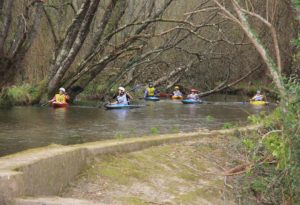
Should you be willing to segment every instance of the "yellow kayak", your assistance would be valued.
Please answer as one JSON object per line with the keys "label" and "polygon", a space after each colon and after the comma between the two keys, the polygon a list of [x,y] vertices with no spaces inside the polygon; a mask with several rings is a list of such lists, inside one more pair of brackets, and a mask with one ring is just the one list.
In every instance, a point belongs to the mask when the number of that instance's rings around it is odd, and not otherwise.
{"label": "yellow kayak", "polygon": [[181,96],[172,96],[172,99],[183,99],[183,97]]}
{"label": "yellow kayak", "polygon": [[250,104],[255,105],[265,105],[268,103],[265,101],[250,101]]}

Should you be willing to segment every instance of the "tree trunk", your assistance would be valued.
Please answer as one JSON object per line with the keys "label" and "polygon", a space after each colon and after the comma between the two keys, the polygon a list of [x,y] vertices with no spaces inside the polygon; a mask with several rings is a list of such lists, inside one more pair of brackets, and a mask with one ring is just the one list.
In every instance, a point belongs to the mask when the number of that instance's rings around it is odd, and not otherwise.
{"label": "tree trunk", "polygon": [[32,3],[26,6],[23,14],[19,18],[19,23],[20,23],[15,32],[15,37],[10,49],[5,49],[5,47],[9,47],[7,38],[8,32],[12,24],[12,18],[11,14],[13,9],[13,0],[7,3],[7,11],[5,12],[1,11],[1,23],[2,27],[0,33],[0,89],[13,81],[15,76],[20,68],[21,68],[20,64],[23,60],[33,41],[37,33],[40,23],[42,12],[42,2],[38,1],[32,1]]}
{"label": "tree trunk", "polygon": [[54,64],[50,68],[50,72],[55,74],[50,74],[50,78],[48,82],[47,88],[48,92],[48,98],[54,95],[60,84],[63,77],[66,72],[70,67],[78,53],[84,42],[89,32],[90,25],[93,20],[99,4],[101,0],[87,0],[71,26],[61,48]]}
{"label": "tree trunk", "polygon": [[[280,75],[280,68],[281,64],[277,65],[268,52],[260,42],[252,27],[250,25],[245,15],[245,11],[243,11],[236,0],[231,0],[231,3],[235,12],[236,12],[237,18],[232,14],[230,10],[224,7],[218,0],[214,0],[214,1],[219,7],[228,17],[239,25],[248,37],[252,43],[267,66],[268,69],[282,98],[280,99],[285,99],[286,95],[286,91],[283,85],[281,73]],[[276,55],[277,58],[280,58],[280,54],[278,54],[279,50],[279,48],[274,45],[276,50],[277,48]],[[281,62],[280,59],[278,59],[277,59],[277,63]],[[260,20],[263,21],[263,17],[260,17]],[[274,38],[273,41],[277,41]],[[274,31],[275,30],[271,31],[273,33]]]}

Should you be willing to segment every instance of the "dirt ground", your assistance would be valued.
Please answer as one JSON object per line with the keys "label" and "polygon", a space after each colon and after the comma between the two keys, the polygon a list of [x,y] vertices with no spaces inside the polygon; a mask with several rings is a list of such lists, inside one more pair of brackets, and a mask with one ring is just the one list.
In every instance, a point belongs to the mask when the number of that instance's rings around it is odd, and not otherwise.
{"label": "dirt ground", "polygon": [[119,205],[170,204],[222,205],[231,205],[236,204],[233,191],[227,183],[223,174],[224,168],[230,167],[228,152],[230,148],[229,142],[233,140],[230,136],[216,136],[208,138],[202,138],[198,140],[149,148],[141,151],[124,154],[108,155],[103,156],[94,161],[90,167],[78,177],[79,178],[62,191],[61,196],[68,197],[91,200],[99,204]]}

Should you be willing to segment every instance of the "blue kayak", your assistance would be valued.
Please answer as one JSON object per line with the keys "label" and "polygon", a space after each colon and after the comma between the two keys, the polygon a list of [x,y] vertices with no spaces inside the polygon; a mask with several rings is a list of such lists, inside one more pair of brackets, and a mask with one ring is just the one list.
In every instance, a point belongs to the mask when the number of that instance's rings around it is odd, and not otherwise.
{"label": "blue kayak", "polygon": [[159,97],[153,96],[150,96],[143,98],[148,101],[158,101],[161,99]]}
{"label": "blue kayak", "polygon": [[181,101],[183,102],[181,103],[186,104],[200,104],[204,102],[201,100],[189,99],[185,99]]}
{"label": "blue kayak", "polygon": [[140,108],[145,106],[143,105],[137,105],[131,104],[127,105],[123,104],[107,104],[103,106],[107,109],[127,109]]}

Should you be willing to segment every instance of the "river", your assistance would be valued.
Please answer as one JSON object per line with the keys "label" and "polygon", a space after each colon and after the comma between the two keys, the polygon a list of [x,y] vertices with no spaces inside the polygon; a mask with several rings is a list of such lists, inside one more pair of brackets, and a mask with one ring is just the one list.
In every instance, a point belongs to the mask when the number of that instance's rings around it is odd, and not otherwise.
{"label": "river", "polygon": [[[247,123],[247,117],[252,114],[257,114],[262,111],[269,111],[273,109],[273,106],[254,106],[237,102],[237,98],[221,98],[208,98],[209,103],[193,105],[183,105],[180,101],[164,100],[157,102],[147,102],[141,101],[146,107],[128,110],[106,110],[103,108],[72,106],[67,109],[54,109],[50,107],[15,107],[10,110],[0,110],[0,156],[10,154],[30,148],[45,146],[51,144],[61,144],[65,145],[116,138],[134,137],[153,134],[185,132],[194,131],[200,128],[214,129],[221,128],[226,124],[243,124]],[[217,102],[213,101],[220,100]]]}

